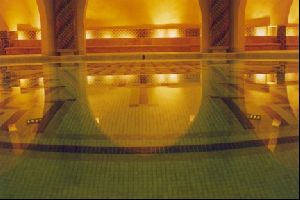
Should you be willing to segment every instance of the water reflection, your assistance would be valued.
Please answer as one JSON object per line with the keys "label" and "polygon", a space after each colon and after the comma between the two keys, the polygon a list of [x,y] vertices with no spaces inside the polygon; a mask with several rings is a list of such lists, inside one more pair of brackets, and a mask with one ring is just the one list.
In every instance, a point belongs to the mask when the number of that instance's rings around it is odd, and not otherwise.
{"label": "water reflection", "polygon": [[40,143],[44,144],[100,146],[137,147],[147,147],[223,143],[260,139],[265,141],[266,147],[274,153],[277,143],[277,138],[295,135],[298,129],[299,109],[299,84],[297,63],[258,63],[230,61],[207,62],[120,64],[115,65],[109,64],[90,65],[84,64],[45,64],[41,66],[31,66],[1,67],[0,113],[1,127],[1,141],[11,141],[18,153],[22,153],[24,148],[18,148],[19,143]]}

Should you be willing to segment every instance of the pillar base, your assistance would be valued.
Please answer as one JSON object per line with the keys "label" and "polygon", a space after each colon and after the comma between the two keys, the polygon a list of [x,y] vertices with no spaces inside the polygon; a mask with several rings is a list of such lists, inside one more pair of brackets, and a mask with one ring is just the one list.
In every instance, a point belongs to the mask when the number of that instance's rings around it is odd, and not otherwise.
{"label": "pillar base", "polygon": [[218,46],[214,47],[210,47],[209,50],[210,53],[227,53],[229,51],[229,47],[227,46]]}
{"label": "pillar base", "polygon": [[76,55],[77,51],[78,50],[72,49],[61,49],[57,50],[57,52],[59,55],[60,56],[69,56]]}

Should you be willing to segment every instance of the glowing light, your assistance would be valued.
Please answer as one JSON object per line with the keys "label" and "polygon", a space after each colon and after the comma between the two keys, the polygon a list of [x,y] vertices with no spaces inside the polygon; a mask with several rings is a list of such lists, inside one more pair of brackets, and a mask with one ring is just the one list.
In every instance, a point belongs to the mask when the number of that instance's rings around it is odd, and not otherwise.
{"label": "glowing light", "polygon": [[18,40],[24,40],[28,39],[26,35],[25,31],[18,31]]}
{"label": "glowing light", "polygon": [[89,30],[87,30],[86,33],[86,39],[93,39],[94,38],[93,31]]}
{"label": "glowing light", "polygon": [[157,83],[159,84],[163,84],[167,82],[167,75],[161,74],[157,74],[159,75],[155,75],[155,77],[154,77]]}
{"label": "glowing light", "polygon": [[128,83],[133,82],[136,78],[136,76],[132,75],[122,75],[121,77],[120,75],[120,80]]}
{"label": "glowing light", "polygon": [[278,136],[273,137],[275,138],[270,138],[268,142],[267,147],[271,152],[274,152],[277,146],[278,141],[277,138]]}
{"label": "glowing light", "polygon": [[167,33],[168,33],[166,29],[158,29],[154,30],[154,33],[152,37],[155,38],[163,38],[167,37]]}
{"label": "glowing light", "polygon": [[255,36],[267,36],[268,34],[268,28],[266,27],[256,27],[255,26],[254,31]]}
{"label": "glowing light", "polygon": [[90,85],[94,84],[95,80],[95,77],[93,76],[87,76],[87,81],[88,85]]}
{"label": "glowing light", "polygon": [[267,80],[267,75],[265,74],[256,74],[255,76],[254,74],[254,79],[255,83],[262,84],[266,84]]}
{"label": "glowing light", "polygon": [[8,131],[11,132],[16,132],[18,130],[16,126],[16,124],[9,124],[8,127]]}
{"label": "glowing light", "polygon": [[107,38],[105,39],[113,38],[113,36],[112,31],[101,31],[100,36],[102,38]]}
{"label": "glowing light", "polygon": [[37,40],[41,40],[42,38],[41,31],[37,31],[36,34],[36,38]]}
{"label": "glowing light", "polygon": [[277,34],[277,26],[268,26],[268,31],[267,35],[270,36],[276,36]]}
{"label": "glowing light", "polygon": [[135,38],[134,34],[129,32],[130,31],[126,31],[121,33],[118,35],[118,38]]}
{"label": "glowing light", "polygon": [[285,76],[286,81],[299,81],[299,77],[297,73],[286,73]]}
{"label": "glowing light", "polygon": [[195,115],[190,115],[190,122],[193,122],[195,119]]}
{"label": "glowing light", "polygon": [[288,36],[299,36],[299,27],[287,27],[286,34]]}
{"label": "glowing light", "polygon": [[155,29],[152,36],[154,38],[176,38],[180,37],[180,34],[179,29]]}
{"label": "glowing light", "polygon": [[103,77],[104,79],[104,83],[108,84],[112,84],[114,81],[114,77],[111,75],[107,75]]}
{"label": "glowing light", "polygon": [[179,35],[179,30],[177,29],[170,29],[166,32],[168,32],[168,38],[177,38],[181,35]]}
{"label": "glowing light", "polygon": [[42,77],[38,79],[38,84],[40,87],[44,87],[44,78]]}
{"label": "glowing light", "polygon": [[276,84],[275,74],[267,74],[267,84],[272,85]]}
{"label": "glowing light", "polygon": [[179,75],[177,74],[170,74],[168,77],[168,81],[169,83],[173,83],[174,84],[179,82]]}
{"label": "glowing light", "polygon": [[21,92],[20,87],[12,87],[12,92],[13,94],[17,94]]}
{"label": "glowing light", "polygon": [[20,79],[20,88],[28,88],[29,86],[29,79]]}

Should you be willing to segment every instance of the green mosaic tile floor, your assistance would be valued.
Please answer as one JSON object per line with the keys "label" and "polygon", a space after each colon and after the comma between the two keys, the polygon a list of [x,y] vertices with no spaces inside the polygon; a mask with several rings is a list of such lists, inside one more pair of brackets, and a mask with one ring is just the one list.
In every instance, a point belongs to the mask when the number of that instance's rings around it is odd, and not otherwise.
{"label": "green mosaic tile floor", "polygon": [[[256,62],[218,61],[220,62],[186,62],[104,63],[65,65],[21,66],[1,68],[0,79],[0,198],[242,198],[298,198],[299,194],[299,69],[296,63]],[[40,119],[35,125],[26,123],[31,119]],[[249,118],[250,114],[260,116],[259,120]]]}

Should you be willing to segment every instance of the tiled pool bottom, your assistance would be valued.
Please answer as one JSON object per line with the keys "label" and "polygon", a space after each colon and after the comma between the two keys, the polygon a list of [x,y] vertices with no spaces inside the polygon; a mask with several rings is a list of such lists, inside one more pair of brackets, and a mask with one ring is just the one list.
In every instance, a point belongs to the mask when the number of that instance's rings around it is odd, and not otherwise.
{"label": "tiled pool bottom", "polygon": [[0,96],[0,198],[195,198],[297,198],[299,194],[299,122],[299,96],[298,63],[280,62],[253,62],[221,61],[202,62],[191,62],[93,63],[94,64],[45,64],[41,66],[27,66],[1,67]]}

